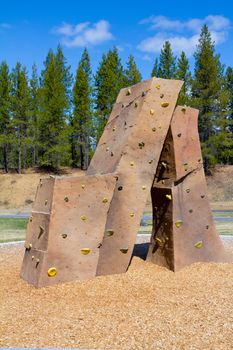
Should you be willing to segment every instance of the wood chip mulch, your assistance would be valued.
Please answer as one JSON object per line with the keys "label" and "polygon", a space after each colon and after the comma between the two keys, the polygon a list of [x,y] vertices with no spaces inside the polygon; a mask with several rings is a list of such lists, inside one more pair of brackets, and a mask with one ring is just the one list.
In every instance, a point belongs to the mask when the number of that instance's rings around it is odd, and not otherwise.
{"label": "wood chip mulch", "polygon": [[[233,350],[233,264],[196,263],[176,273],[146,262],[138,258],[134,258],[128,272],[120,275],[102,276],[89,281],[69,283],[40,289],[36,289],[19,278],[19,273],[23,255],[23,245],[0,246],[0,347],[29,347],[72,348],[124,350],[130,349],[197,350]],[[233,248],[231,244],[227,248],[233,254]]]}

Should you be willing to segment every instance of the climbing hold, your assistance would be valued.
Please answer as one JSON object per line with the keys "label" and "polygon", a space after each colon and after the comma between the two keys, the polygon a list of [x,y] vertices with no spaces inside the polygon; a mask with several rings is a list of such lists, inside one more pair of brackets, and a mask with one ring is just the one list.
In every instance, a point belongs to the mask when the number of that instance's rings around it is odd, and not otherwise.
{"label": "climbing hold", "polygon": [[68,235],[67,234],[63,234],[61,235],[63,239],[67,238]]}
{"label": "climbing hold", "polygon": [[189,209],[189,213],[192,213],[194,211],[191,209]]}
{"label": "climbing hold", "polygon": [[169,200],[172,200],[172,196],[170,194],[166,194],[166,198]]}
{"label": "climbing hold", "polygon": [[159,90],[160,88],[160,84],[158,84],[154,87],[157,87],[155,88]]}
{"label": "climbing hold", "polygon": [[32,215],[29,219],[29,220],[31,223],[33,219]]}
{"label": "climbing hold", "polygon": [[158,128],[161,129],[162,127],[163,126],[159,125]]}
{"label": "climbing hold", "polygon": [[203,247],[203,241],[199,241],[196,243],[195,244],[194,246],[196,246],[194,247],[199,249]]}
{"label": "climbing hold", "polygon": [[163,98],[164,96],[164,94],[160,94],[160,98]]}
{"label": "climbing hold", "polygon": [[41,225],[39,226],[40,230],[40,233],[43,233],[45,230],[45,228]]}
{"label": "climbing hold", "polygon": [[167,163],[165,162],[161,162],[161,164],[166,170],[167,166]]}
{"label": "climbing hold", "polygon": [[142,149],[145,145],[146,144],[142,141],[138,143],[140,149]]}
{"label": "climbing hold", "polygon": [[36,261],[36,267],[37,267],[40,261],[40,259],[38,258],[34,261]]}
{"label": "climbing hold", "polygon": [[32,262],[35,258],[35,257],[33,254],[31,258],[32,260]]}
{"label": "climbing hold", "polygon": [[143,91],[142,93],[142,97],[144,97],[146,94],[147,93]]}
{"label": "climbing hold", "polygon": [[150,109],[150,114],[153,115],[154,115],[155,112],[154,109]]}
{"label": "climbing hold", "polygon": [[83,215],[79,218],[81,218],[81,220],[85,221],[87,219],[85,215]]}
{"label": "climbing hold", "polygon": [[184,170],[187,171],[188,169],[188,163],[184,163],[183,166],[184,166]]}
{"label": "climbing hold", "polygon": [[107,203],[108,201],[108,200],[105,196],[102,201],[103,203]]}
{"label": "climbing hold", "polygon": [[81,188],[84,189],[85,187],[84,183],[83,185],[82,183]]}
{"label": "climbing hold", "polygon": [[131,212],[130,215],[130,217],[134,217],[135,213],[134,215],[134,212]]}
{"label": "climbing hold", "polygon": [[46,199],[44,204],[47,205],[48,201],[47,199]]}
{"label": "climbing hold", "polygon": [[82,248],[81,251],[82,254],[85,255],[89,254],[90,253],[90,249],[88,248]]}
{"label": "climbing hold", "polygon": [[130,95],[131,93],[131,89],[127,89],[126,91],[126,95]]}
{"label": "climbing hold", "polygon": [[120,251],[124,254],[126,254],[128,252],[128,248],[121,248]]}
{"label": "climbing hold", "polygon": [[57,269],[54,267],[52,267],[48,269],[47,273],[49,277],[53,277],[56,276],[57,272]]}
{"label": "climbing hold", "polygon": [[175,226],[178,228],[180,228],[182,226],[183,222],[182,220],[178,220],[175,222]]}
{"label": "climbing hold", "polygon": [[142,187],[142,190],[146,190],[146,186],[144,184]]}
{"label": "climbing hold", "polygon": [[205,196],[203,193],[201,196],[202,200]]}
{"label": "climbing hold", "polygon": [[153,160],[151,160],[147,163],[152,164]]}
{"label": "climbing hold", "polygon": [[112,130],[113,131],[117,130],[116,129],[115,125]]}
{"label": "climbing hold", "polygon": [[110,229],[108,229],[105,231],[105,235],[108,236],[112,236],[114,234],[114,230]]}
{"label": "climbing hold", "polygon": [[64,199],[65,202],[68,202],[69,200],[68,196],[67,198],[66,196]]}
{"label": "climbing hold", "polygon": [[134,106],[136,109],[138,107],[139,103],[138,101],[135,101]]}
{"label": "climbing hold", "polygon": [[130,166],[134,166],[134,161],[130,161]]}
{"label": "climbing hold", "polygon": [[162,239],[158,237],[156,237],[155,240],[155,241],[161,248],[164,244],[164,243]]}
{"label": "climbing hold", "polygon": [[121,191],[123,188],[123,186],[119,186],[118,189],[118,191]]}
{"label": "climbing hold", "polygon": [[114,156],[113,152],[112,151],[110,155],[112,156],[110,157]]}
{"label": "climbing hold", "polygon": [[162,105],[160,106],[165,108],[169,106],[169,103],[167,102],[163,102],[160,104]]}
{"label": "climbing hold", "polygon": [[25,241],[24,248],[25,246],[26,250],[30,250],[32,248],[32,244],[30,243],[26,243]]}
{"label": "climbing hold", "polygon": [[182,134],[180,133],[176,135],[179,137],[181,137]]}
{"label": "climbing hold", "polygon": [[156,131],[156,127],[153,127],[152,130],[154,133]]}
{"label": "climbing hold", "polygon": [[206,225],[206,229],[209,229],[209,225]]}
{"label": "climbing hold", "polygon": [[165,181],[164,180],[161,181],[163,185],[164,183],[165,185]]}
{"label": "climbing hold", "polygon": [[122,108],[126,107],[124,106],[126,105],[122,104]]}
{"label": "climbing hold", "polygon": [[187,191],[185,192],[190,193],[190,189],[189,188],[185,190]]}
{"label": "climbing hold", "polygon": [[184,107],[183,105],[181,109],[182,111],[183,113],[184,111],[184,114],[187,108],[187,106],[185,104]]}
{"label": "climbing hold", "polygon": [[200,159],[199,157],[198,162],[201,162],[201,158]]}

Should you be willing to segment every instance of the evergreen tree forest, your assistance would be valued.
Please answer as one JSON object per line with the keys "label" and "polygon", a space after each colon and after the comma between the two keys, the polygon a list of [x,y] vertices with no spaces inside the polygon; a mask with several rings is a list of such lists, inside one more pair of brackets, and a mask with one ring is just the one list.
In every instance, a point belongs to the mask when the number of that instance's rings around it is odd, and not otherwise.
{"label": "evergreen tree forest", "polygon": [[[14,170],[21,174],[23,169],[31,167],[41,167],[50,169],[58,169],[64,166],[70,166],[86,170],[120,89],[139,82],[143,79],[132,54],[130,55],[124,67],[118,51],[115,47],[103,54],[96,72],[92,72],[90,56],[86,48],[83,52],[74,75],[64,56],[62,48],[59,44],[56,51],[49,50],[42,71],[38,72],[36,65],[33,65],[30,78],[24,65],[18,61],[11,71],[6,61],[0,62],[0,168],[6,172]],[[166,41],[161,50],[159,57],[155,58],[154,64],[151,68],[151,76],[170,79],[183,79],[184,84],[179,97],[178,103],[199,109],[199,129],[205,168],[217,164],[233,164],[233,67],[225,67],[220,60],[220,56],[216,53],[214,44],[207,26],[203,25],[202,29],[194,55],[194,70],[191,74],[188,58],[183,50],[178,58],[174,55],[170,42]]]}

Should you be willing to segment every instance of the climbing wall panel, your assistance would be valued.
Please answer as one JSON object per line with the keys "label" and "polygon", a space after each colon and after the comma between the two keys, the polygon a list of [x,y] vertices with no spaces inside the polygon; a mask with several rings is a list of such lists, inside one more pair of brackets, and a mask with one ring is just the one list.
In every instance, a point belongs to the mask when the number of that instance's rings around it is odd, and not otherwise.
{"label": "climbing wall panel", "polygon": [[[110,171],[115,171],[118,178],[111,205],[110,206],[106,227],[111,229],[114,233],[112,236],[104,236],[103,243],[101,247],[97,272],[98,275],[124,272],[127,270],[135,242],[137,233],[140,226],[140,222],[153,181],[163,144],[167,134],[182,82],[176,81],[170,82],[166,80],[154,78],[145,83],[133,86],[130,90],[126,89],[121,90],[116,103],[122,103],[122,111],[113,118],[110,115],[110,120],[106,127],[90,166],[90,172],[95,171],[101,172]],[[101,154],[106,150],[111,153],[109,163],[106,155],[106,164],[100,164]],[[117,150],[117,163],[112,162],[111,158],[114,159],[114,150]],[[116,133],[116,138],[112,139],[111,132]]]}
{"label": "climbing wall panel", "polygon": [[[152,190],[152,199],[154,215],[153,223],[154,222],[152,242],[147,259],[156,263],[167,267],[173,270],[178,270],[183,267],[197,261],[228,261],[228,257],[224,250],[222,243],[216,231],[207,195],[207,187],[202,162],[201,152],[197,126],[198,111],[190,108],[177,107],[172,118],[171,127],[168,133],[161,156]],[[170,194],[164,194],[169,190]]]}
{"label": "climbing wall panel", "polygon": [[[51,210],[49,214],[39,213],[33,213],[28,225],[28,231],[25,245],[26,249],[21,274],[24,279],[38,287],[74,280],[80,280],[92,278],[96,275],[97,264],[99,256],[99,251],[104,233],[107,214],[116,182],[116,176],[110,175],[97,176],[67,177],[54,179],[50,183],[53,188],[53,194],[51,206]],[[37,194],[36,203],[38,198],[44,200],[44,198],[41,194],[43,184],[39,189]],[[44,242],[46,236],[46,244],[40,244],[40,241]]]}

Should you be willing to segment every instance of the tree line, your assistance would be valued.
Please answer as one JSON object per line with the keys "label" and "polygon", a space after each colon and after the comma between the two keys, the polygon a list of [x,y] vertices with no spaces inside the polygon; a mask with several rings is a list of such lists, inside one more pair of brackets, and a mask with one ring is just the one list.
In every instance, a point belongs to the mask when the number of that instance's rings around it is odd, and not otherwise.
{"label": "tree line", "polygon": [[[7,172],[12,168],[21,173],[22,169],[34,166],[57,169],[62,166],[79,167],[86,170],[120,89],[140,82],[142,78],[133,56],[129,56],[124,68],[116,48],[111,49],[103,55],[95,74],[92,73],[88,50],[84,49],[74,77],[70,68],[59,44],[55,52],[50,50],[45,60],[43,69],[39,75],[36,65],[33,65],[30,80],[26,68],[18,62],[11,72],[5,61],[0,64],[0,167]],[[210,164],[220,163],[233,165],[233,68],[224,66],[220,61],[219,55],[215,53],[215,48],[208,27],[204,24],[194,56],[195,62],[193,75],[191,74],[188,59],[183,51],[178,58],[173,54],[170,42],[165,42],[159,56],[155,60],[151,76],[172,79],[180,79],[185,82],[179,97],[179,104],[191,106],[199,109],[199,130],[206,170]]]}

